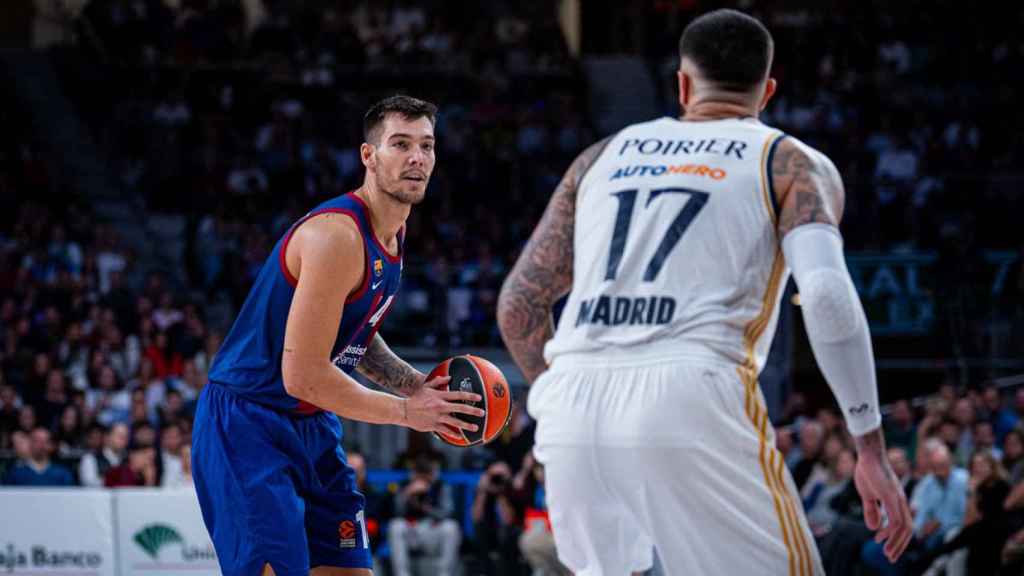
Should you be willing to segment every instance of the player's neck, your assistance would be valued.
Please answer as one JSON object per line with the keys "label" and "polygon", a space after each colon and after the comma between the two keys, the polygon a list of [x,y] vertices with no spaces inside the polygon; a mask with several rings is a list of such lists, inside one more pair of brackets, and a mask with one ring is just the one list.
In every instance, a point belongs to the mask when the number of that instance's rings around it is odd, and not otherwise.
{"label": "player's neck", "polygon": [[354,193],[363,200],[368,209],[368,215],[374,231],[381,243],[387,247],[396,236],[398,232],[405,223],[411,209],[411,205],[398,202],[386,194],[380,191],[371,192],[368,185],[364,185]]}
{"label": "player's neck", "polygon": [[722,100],[717,99],[713,100],[708,99],[693,102],[685,108],[681,120],[686,121],[710,121],[731,118],[758,118],[758,110],[756,106],[747,102]]}

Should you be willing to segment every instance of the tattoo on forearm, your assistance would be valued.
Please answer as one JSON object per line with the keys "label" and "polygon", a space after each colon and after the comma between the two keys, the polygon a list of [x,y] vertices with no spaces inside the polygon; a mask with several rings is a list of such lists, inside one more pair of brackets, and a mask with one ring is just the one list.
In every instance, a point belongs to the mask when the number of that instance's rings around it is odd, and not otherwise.
{"label": "tattoo on forearm", "polygon": [[844,200],[844,191],[841,178],[833,164],[824,156],[788,139],[779,143],[772,161],[772,172],[775,189],[782,194],[779,203],[781,207],[778,228],[780,238],[797,226],[812,223],[839,224]]}
{"label": "tattoo on forearm", "polygon": [[578,185],[586,171],[599,155],[610,138],[607,138],[591,146],[580,155],[569,169],[556,189],[541,220],[503,285],[498,304],[498,322],[503,339],[513,358],[531,384],[546,368],[543,352],[544,344],[553,336],[554,326],[551,309],[554,303],[571,289],[573,266],[573,233]]}
{"label": "tattoo on forearm", "polygon": [[379,385],[390,390],[398,395],[407,397],[415,393],[422,385],[423,375],[392,352],[378,333],[367,347],[366,352],[357,367],[358,371]]}
{"label": "tattoo on forearm", "polygon": [[855,444],[859,454],[869,454],[881,458],[885,453],[885,445],[884,438],[880,427],[861,436],[855,437]]}

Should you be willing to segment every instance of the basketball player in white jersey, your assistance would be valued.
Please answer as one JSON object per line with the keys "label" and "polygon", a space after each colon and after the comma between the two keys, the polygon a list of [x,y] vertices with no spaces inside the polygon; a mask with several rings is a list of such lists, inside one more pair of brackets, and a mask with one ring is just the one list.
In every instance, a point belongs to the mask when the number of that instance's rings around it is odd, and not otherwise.
{"label": "basketball player in white jersey", "polygon": [[[782,292],[791,271],[800,291],[803,315],[815,357],[840,405],[859,452],[855,480],[864,503],[865,519],[892,561],[900,556],[912,535],[906,498],[888,463],[882,434],[872,351],[866,319],[844,263],[839,229],[844,191],[837,169],[823,154],[757,120],[777,86],[769,74],[774,44],[763,24],[737,11],[721,10],[697,18],[681,35],[679,80],[682,119],[664,118],[630,126],[584,151],[569,169],[500,293],[498,319],[506,345],[532,385],[527,408],[537,420],[535,455],[546,467],[548,503],[559,557],[577,576],[620,575],[650,568],[655,547],[669,575],[821,575],[824,571],[792,480],[778,452],[757,379],[770,347]],[[550,307],[567,292],[569,296],[555,332]]]}

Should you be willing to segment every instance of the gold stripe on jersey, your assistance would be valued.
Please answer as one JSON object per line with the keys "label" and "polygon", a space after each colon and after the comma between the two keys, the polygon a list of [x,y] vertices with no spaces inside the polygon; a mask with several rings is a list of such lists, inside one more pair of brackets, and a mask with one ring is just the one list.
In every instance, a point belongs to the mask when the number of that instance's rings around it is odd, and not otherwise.
{"label": "gold stripe on jersey", "polygon": [[785,133],[779,132],[767,138],[764,144],[761,157],[761,184],[762,198],[774,228],[778,226],[778,214],[775,213],[774,204],[771,198],[772,193],[769,178],[769,170],[768,159],[770,155],[770,151],[774,143],[783,137]]}
{"label": "gold stripe on jersey", "polygon": [[[790,491],[786,488],[782,474],[782,459],[776,448],[767,444],[767,412],[756,392],[758,372],[755,351],[756,345],[768,325],[777,302],[779,286],[785,267],[781,252],[777,249],[759,314],[744,329],[745,364],[736,368],[745,386],[745,401],[747,414],[758,433],[760,465],[773,500],[788,554],[791,576],[812,573],[809,548]],[[766,461],[766,451],[770,458]]]}

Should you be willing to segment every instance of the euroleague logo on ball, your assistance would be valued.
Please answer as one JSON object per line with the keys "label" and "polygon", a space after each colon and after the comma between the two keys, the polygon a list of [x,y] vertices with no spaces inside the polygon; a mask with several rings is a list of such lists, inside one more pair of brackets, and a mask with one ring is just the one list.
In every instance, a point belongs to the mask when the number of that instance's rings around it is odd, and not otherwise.
{"label": "euroleague logo on ball", "polygon": [[471,378],[467,377],[460,380],[459,387],[462,392],[471,392],[473,391]]}
{"label": "euroleague logo on ball", "polygon": [[493,395],[498,398],[503,398],[505,395],[505,389],[501,382],[495,382],[492,387]]}

